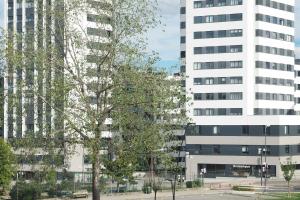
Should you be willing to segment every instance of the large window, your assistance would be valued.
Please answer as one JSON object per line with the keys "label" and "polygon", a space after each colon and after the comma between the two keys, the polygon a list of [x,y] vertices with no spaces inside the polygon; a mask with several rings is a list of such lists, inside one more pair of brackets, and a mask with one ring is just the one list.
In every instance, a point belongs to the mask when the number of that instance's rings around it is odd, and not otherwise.
{"label": "large window", "polygon": [[276,63],[260,61],[256,61],[256,68],[270,69],[273,70],[290,71],[294,71],[294,66],[292,65],[280,63]]}
{"label": "large window", "polygon": [[228,84],[242,84],[243,82],[243,78],[241,77],[204,77],[202,78],[194,78],[194,85],[211,85]]}
{"label": "large window", "polygon": [[227,53],[238,53],[243,52],[243,46],[241,45],[232,45],[230,46],[216,46],[198,47],[194,47],[194,54],[210,54]]}
{"label": "large window", "polygon": [[281,3],[275,1],[267,0],[256,0],[256,5],[260,5],[273,8],[276,9],[277,9],[290,12],[294,12],[294,7],[290,5]]}
{"label": "large window", "polygon": [[226,0],[228,1],[224,0],[197,0],[199,1],[194,1],[194,8],[202,8],[215,7],[230,6],[241,5],[243,4],[243,0]]}
{"label": "large window", "polygon": [[264,53],[276,55],[286,56],[290,57],[294,57],[294,51],[292,50],[280,48],[265,46],[260,45],[256,45],[256,52],[260,53]]}
{"label": "large window", "polygon": [[290,42],[294,42],[294,36],[287,34],[280,33],[276,32],[269,31],[258,29],[256,31],[256,36],[259,37],[263,37],[273,39],[285,41]]}
{"label": "large window", "polygon": [[226,30],[210,31],[194,32],[194,39],[201,39],[216,38],[233,37],[241,37],[243,34],[243,30],[241,29],[233,29],[229,30]]}
{"label": "large window", "polygon": [[280,101],[294,101],[294,96],[289,94],[285,94],[269,93],[265,93],[257,92],[256,95],[256,100],[263,100]]}
{"label": "large window", "polygon": [[254,115],[295,115],[295,111],[292,109],[285,109],[269,108],[255,108],[254,111]]}
{"label": "large window", "polygon": [[195,101],[210,100],[242,100],[243,96],[242,92],[235,92],[231,93],[194,93],[194,99]]}
{"label": "large window", "polygon": [[243,19],[243,14],[241,13],[237,13],[235,14],[226,14],[218,15],[200,16],[195,16],[194,18],[194,22],[195,24],[206,23],[225,22],[234,21],[242,21]]}
{"label": "large window", "polygon": [[269,23],[271,23],[284,26],[293,27],[294,27],[294,21],[285,19],[272,16],[261,14],[256,14],[256,21],[261,21]]}
{"label": "large window", "polygon": [[287,86],[294,86],[294,80],[286,79],[281,79],[266,77],[256,77],[256,84],[265,84],[270,85]]}
{"label": "large window", "polygon": [[227,116],[238,115],[242,115],[243,111],[242,112],[242,108],[197,108],[195,109],[194,110],[194,116],[224,116],[229,115]]}

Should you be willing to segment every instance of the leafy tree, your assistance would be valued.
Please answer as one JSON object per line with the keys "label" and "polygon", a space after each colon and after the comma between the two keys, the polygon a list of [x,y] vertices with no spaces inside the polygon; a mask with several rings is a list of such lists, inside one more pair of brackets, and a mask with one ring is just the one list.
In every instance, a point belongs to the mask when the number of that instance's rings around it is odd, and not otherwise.
{"label": "leafy tree", "polygon": [[[93,200],[100,200],[99,182],[103,164],[101,153],[104,148],[101,142],[104,132],[109,129],[108,119],[112,119],[116,126],[114,131],[121,132],[122,142],[127,143],[130,151],[139,146],[147,147],[147,158],[153,158],[154,152],[162,145],[161,134],[161,127],[167,123],[153,124],[151,117],[158,116],[149,113],[158,112],[160,104],[168,108],[173,104],[166,98],[175,93],[169,89],[171,83],[165,82],[166,73],[158,73],[152,68],[157,59],[155,54],[149,55],[145,53],[146,47],[144,36],[148,29],[156,26],[159,21],[156,16],[156,2],[141,0],[113,0],[109,3],[90,1],[75,0],[69,1],[57,0],[37,12],[43,16],[47,16],[45,22],[38,22],[36,32],[14,37],[13,33],[8,33],[7,46],[5,54],[8,65],[6,70],[8,77],[21,73],[25,75],[26,80],[18,79],[20,94],[25,94],[29,104],[40,105],[39,115],[37,121],[39,121],[39,130],[31,132],[32,138],[38,138],[45,142],[49,154],[45,163],[53,167],[57,147],[64,149],[63,153],[72,151],[76,145],[84,145],[88,147],[92,163]],[[87,17],[93,21],[98,21],[94,28],[102,31],[88,35],[82,19],[92,10],[93,15]],[[26,38],[24,48],[18,49],[15,44],[18,40],[11,40],[11,38]],[[20,97],[11,95],[6,98],[17,103]],[[139,124],[142,115],[145,123]],[[150,120],[146,121],[144,116],[148,116]]]}
{"label": "leafy tree", "polygon": [[18,182],[15,184],[10,192],[10,197],[11,195],[12,200],[36,200],[40,199],[41,195],[41,190],[42,192],[41,185],[38,183],[33,181],[33,182],[28,183],[24,182]]}
{"label": "leafy tree", "polygon": [[0,186],[3,190],[4,191],[8,189],[10,185],[10,183],[15,173],[15,157],[11,149],[10,145],[3,140],[4,139],[0,139],[0,182]]}
{"label": "leafy tree", "polygon": [[133,174],[135,167],[134,165],[135,161],[133,160],[134,158],[124,152],[118,152],[114,151],[115,156],[117,156],[117,158],[104,161],[105,169],[105,173],[110,176],[117,182],[117,192],[119,192],[119,186],[122,184],[133,181]]}
{"label": "leafy tree", "polygon": [[292,181],[294,174],[294,173],[296,169],[296,164],[292,162],[292,160],[293,159],[289,158],[286,163],[282,163],[281,166],[281,171],[283,172],[283,176],[288,185],[288,196],[289,198],[291,197],[291,193],[290,182]]}
{"label": "leafy tree", "polygon": [[157,192],[162,189],[162,184],[163,180],[161,178],[157,177],[155,177],[152,182],[152,188],[154,192],[154,200],[158,199],[157,198]]}

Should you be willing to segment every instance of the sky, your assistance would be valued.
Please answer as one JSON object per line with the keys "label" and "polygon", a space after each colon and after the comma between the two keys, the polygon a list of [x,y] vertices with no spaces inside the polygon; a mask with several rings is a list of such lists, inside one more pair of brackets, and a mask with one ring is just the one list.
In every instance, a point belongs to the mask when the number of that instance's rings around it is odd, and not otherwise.
{"label": "sky", "polygon": [[[163,25],[159,27],[154,30],[150,30],[149,34],[146,36],[148,37],[149,49],[159,53],[161,60],[158,64],[158,66],[168,69],[171,73],[177,70],[179,65],[179,59],[180,45],[179,41],[180,35],[179,23],[180,17],[179,13],[180,5],[180,0],[158,0],[159,7],[160,11],[160,15],[162,16],[161,20]],[[296,46],[299,46],[296,50],[300,55],[300,0],[296,0],[296,19],[299,19],[299,20],[295,22],[296,30]],[[0,26],[2,25],[3,5],[3,0],[0,0]]]}

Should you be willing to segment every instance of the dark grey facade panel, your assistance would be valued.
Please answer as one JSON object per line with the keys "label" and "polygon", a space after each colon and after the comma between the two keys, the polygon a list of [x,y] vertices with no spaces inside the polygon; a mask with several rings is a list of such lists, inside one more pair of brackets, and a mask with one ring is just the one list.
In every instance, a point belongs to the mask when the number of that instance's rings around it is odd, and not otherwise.
{"label": "dark grey facade panel", "polygon": [[[300,125],[291,125],[287,126],[281,125],[272,125],[268,127],[266,127],[263,125],[224,125],[220,126],[216,125],[196,125],[194,126],[187,126],[186,129],[186,135],[189,136],[264,136],[266,130],[266,135],[269,136],[300,136]],[[218,132],[217,134],[213,131],[217,126]]]}

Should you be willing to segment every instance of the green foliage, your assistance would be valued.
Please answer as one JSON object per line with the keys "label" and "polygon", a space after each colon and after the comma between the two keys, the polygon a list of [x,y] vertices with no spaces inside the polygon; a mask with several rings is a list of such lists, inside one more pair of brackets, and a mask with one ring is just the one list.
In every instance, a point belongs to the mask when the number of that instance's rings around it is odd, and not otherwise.
{"label": "green foliage", "polygon": [[292,158],[288,158],[286,164],[281,164],[281,169],[283,173],[283,176],[286,181],[288,185],[288,197],[291,197],[291,190],[290,183],[293,178],[296,168],[296,164],[292,162]]}
{"label": "green foliage", "polygon": [[283,172],[283,176],[286,181],[289,182],[291,181],[294,175],[294,173],[296,169],[296,164],[291,161],[293,160],[289,159],[288,158],[287,163],[283,164],[281,164],[281,171]]}
{"label": "green foliage", "polygon": [[186,187],[189,188],[193,188],[193,181],[186,181]]}
{"label": "green foliage", "polygon": [[202,187],[202,183],[200,179],[196,179],[198,180],[190,181],[186,181],[186,187],[189,188],[193,188]]}
{"label": "green foliage", "polygon": [[10,184],[16,170],[15,169],[15,157],[13,153],[9,144],[7,143],[2,139],[0,139],[0,188],[2,188],[5,190],[9,188]]}
{"label": "green foliage", "polygon": [[36,200],[40,198],[42,189],[40,184],[35,182],[25,183],[27,182],[17,182],[12,189],[10,193],[12,200]]}
{"label": "green foliage", "polygon": [[254,188],[250,186],[242,186],[236,185],[232,187],[232,190],[239,191],[254,191]]}
{"label": "green foliage", "polygon": [[149,181],[144,181],[143,188],[142,186],[142,191],[146,194],[150,194],[152,191],[152,183]]}

